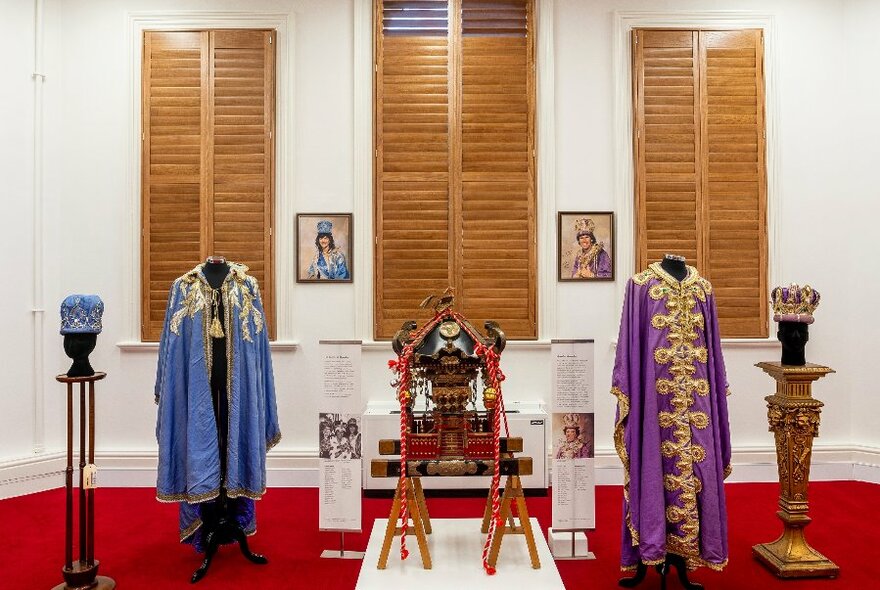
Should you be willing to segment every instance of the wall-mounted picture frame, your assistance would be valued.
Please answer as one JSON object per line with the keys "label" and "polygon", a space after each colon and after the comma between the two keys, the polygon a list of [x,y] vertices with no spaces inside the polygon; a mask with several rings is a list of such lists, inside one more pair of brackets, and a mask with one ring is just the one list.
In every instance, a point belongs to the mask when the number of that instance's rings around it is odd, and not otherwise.
{"label": "wall-mounted picture frame", "polygon": [[615,240],[613,211],[598,211],[576,212],[558,212],[557,229],[557,249],[558,281],[613,281],[615,277],[614,250]]}
{"label": "wall-mounted picture frame", "polygon": [[349,213],[298,213],[296,217],[296,280],[300,283],[321,283],[326,282],[351,283],[353,279],[353,215]]}

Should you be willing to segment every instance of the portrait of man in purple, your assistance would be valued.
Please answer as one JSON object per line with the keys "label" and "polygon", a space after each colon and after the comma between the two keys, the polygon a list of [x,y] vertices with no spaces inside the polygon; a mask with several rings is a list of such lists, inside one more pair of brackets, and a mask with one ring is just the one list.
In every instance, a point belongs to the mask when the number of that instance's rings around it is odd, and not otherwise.
{"label": "portrait of man in purple", "polygon": [[720,571],[728,559],[726,504],[723,482],[730,472],[731,447],[727,404],[728,386],[721,348],[715,303],[711,284],[689,265],[682,281],[672,276],[658,262],[629,280],[626,290],[612,381],[612,393],[618,398],[614,437],[615,447],[624,465],[624,510],[621,569],[634,569],[640,564],[662,564],[668,554],[682,556],[690,568],[706,566]]}

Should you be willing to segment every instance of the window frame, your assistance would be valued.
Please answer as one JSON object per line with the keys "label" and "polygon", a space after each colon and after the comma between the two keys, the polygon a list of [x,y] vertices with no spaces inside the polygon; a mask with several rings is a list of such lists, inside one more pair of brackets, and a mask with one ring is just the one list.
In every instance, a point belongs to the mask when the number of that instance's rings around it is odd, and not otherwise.
{"label": "window frame", "polygon": [[[127,196],[125,205],[127,258],[123,273],[124,295],[128,303],[122,317],[122,334],[116,345],[123,353],[156,350],[159,342],[141,340],[141,165],[142,120],[141,113],[141,90],[143,34],[145,30],[177,31],[199,29],[272,29],[276,30],[275,139],[275,195],[286,195],[275,199],[273,236],[276,268],[287,268],[294,258],[292,224],[277,223],[279,219],[292,219],[295,199],[293,143],[294,129],[293,99],[294,95],[293,75],[295,15],[291,12],[263,12],[231,13],[224,11],[126,11],[125,44],[129,51],[127,65],[129,114],[127,140]],[[300,344],[293,338],[293,318],[290,304],[292,287],[289,281],[276,281],[276,339],[270,344],[274,351],[295,351]]]}
{"label": "window frame", "polygon": [[[614,11],[612,64],[614,84],[614,105],[613,122],[615,142],[615,190],[620,229],[635,232],[635,170],[633,132],[632,68],[631,35],[634,28],[697,29],[762,29],[764,38],[765,142],[766,190],[767,272],[767,285],[780,284],[785,271],[780,251],[782,225],[781,212],[781,174],[780,107],[776,81],[781,75],[774,14],[757,11],[708,11]],[[635,233],[631,239],[627,239],[623,233],[618,243],[619,262],[624,276],[631,276],[637,272],[636,264]],[[725,346],[752,348],[774,346],[776,341],[767,318],[768,337],[721,338]],[[617,305],[622,305],[627,281],[620,281],[617,286]]]}

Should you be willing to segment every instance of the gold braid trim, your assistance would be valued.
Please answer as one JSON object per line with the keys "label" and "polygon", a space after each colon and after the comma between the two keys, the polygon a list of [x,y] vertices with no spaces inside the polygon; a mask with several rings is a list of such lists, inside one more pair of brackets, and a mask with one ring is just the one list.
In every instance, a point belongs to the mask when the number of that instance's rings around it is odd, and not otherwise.
{"label": "gold braid trim", "polygon": [[624,470],[624,497],[626,505],[626,510],[625,521],[632,538],[633,547],[639,545],[639,534],[632,523],[631,514],[629,506],[630,502],[629,494],[630,478],[629,472],[630,464],[628,453],[625,444],[624,422],[628,416],[630,409],[629,397],[616,386],[611,388],[611,393],[616,396],[618,403],[618,418],[615,425],[614,434],[614,438],[615,448],[623,464]]}
{"label": "gold braid trim", "polygon": [[[199,529],[203,524],[202,519],[196,519],[196,521],[186,529],[180,533],[180,542],[183,543]],[[248,531],[244,531],[246,536],[253,536],[256,532],[256,525],[252,530]]]}
{"label": "gold braid trim", "polygon": [[275,435],[272,439],[270,439],[267,443],[266,449],[267,451],[271,449],[279,443],[282,437],[282,435],[279,431],[279,433]]}
{"label": "gold braid trim", "polygon": [[227,497],[230,498],[245,497],[254,500],[260,500],[266,491],[265,485],[260,492],[256,493],[249,490],[238,488],[240,489],[235,489],[227,490]]}
{"label": "gold braid trim", "polygon": [[[728,558],[720,563],[709,562],[697,555],[683,555],[674,551],[667,552],[679,555],[684,558],[688,570],[692,571],[700,567],[707,567],[715,571],[722,571],[728,564]],[[641,561],[645,566],[660,565],[666,561],[665,555],[664,558],[655,560]],[[622,565],[620,568],[621,571],[629,572],[637,570],[638,565]]]}
{"label": "gold braid trim", "polygon": [[724,473],[723,477],[725,480],[731,475],[732,471],[732,466],[733,465],[729,464],[724,468]]}
{"label": "gold braid trim", "polygon": [[189,527],[180,532],[180,542],[184,542],[188,538],[194,534],[203,524],[201,519],[197,518]]}
{"label": "gold braid trim", "polygon": [[219,496],[219,487],[209,492],[198,494],[181,493],[177,494],[163,494],[157,493],[156,497],[159,502],[168,503],[185,502],[193,504],[211,500]]}
{"label": "gold braid trim", "polygon": [[[200,503],[212,500],[219,497],[220,487],[202,494],[190,494],[186,493],[176,494],[157,494],[157,500],[164,503],[186,502],[192,504]],[[244,497],[255,500],[259,500],[266,492],[265,485],[260,492],[255,492],[241,488],[227,490],[227,497],[230,498]]]}

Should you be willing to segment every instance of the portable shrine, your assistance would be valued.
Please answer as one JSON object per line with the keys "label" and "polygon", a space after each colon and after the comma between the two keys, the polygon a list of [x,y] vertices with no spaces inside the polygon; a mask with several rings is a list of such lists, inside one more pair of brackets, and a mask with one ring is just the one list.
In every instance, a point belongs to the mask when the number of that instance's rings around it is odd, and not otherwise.
{"label": "portable shrine", "polygon": [[[388,363],[395,375],[394,384],[400,406],[400,440],[380,440],[380,455],[400,455],[400,459],[375,459],[370,466],[373,477],[399,477],[378,568],[385,569],[392,539],[396,533],[401,533],[401,558],[407,558],[406,536],[410,516],[425,568],[431,567],[425,535],[432,532],[420,478],[439,476],[491,476],[492,480],[481,531],[487,535],[482,558],[487,573],[493,573],[504,533],[525,534],[533,568],[540,567],[519,476],[532,474],[531,457],[514,457],[513,452],[522,452],[522,438],[508,436],[501,385],[504,378],[498,363],[506,342],[505,334],[495,322],[485,322],[485,337],[463,316],[453,309],[453,297],[448,292],[442,296],[427,298],[421,306],[434,308],[434,317],[420,327],[413,321],[405,323],[393,339],[393,348],[398,357]],[[514,502],[520,526],[506,526],[505,522],[510,519]],[[507,476],[503,497],[498,493],[501,476]]]}

